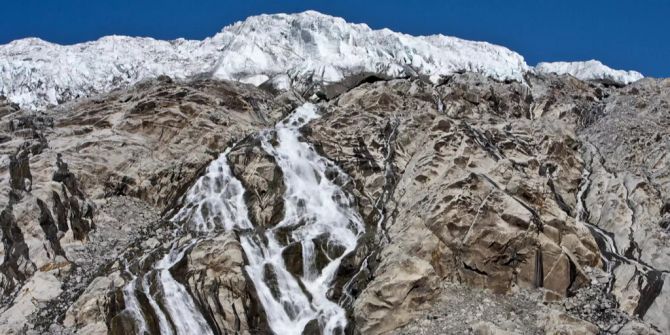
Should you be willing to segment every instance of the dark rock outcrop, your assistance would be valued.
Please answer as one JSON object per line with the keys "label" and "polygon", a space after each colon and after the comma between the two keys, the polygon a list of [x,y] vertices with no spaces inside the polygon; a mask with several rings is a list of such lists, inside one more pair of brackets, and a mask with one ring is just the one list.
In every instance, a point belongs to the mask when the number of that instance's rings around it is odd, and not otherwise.
{"label": "dark rock outcrop", "polygon": [[17,226],[15,218],[12,212],[12,207],[8,206],[0,212],[0,228],[2,231],[2,239],[4,251],[4,255],[3,262],[0,266],[0,286],[4,298],[2,302],[6,304],[11,298],[16,288],[37,270],[30,259],[29,254],[29,249],[25,242],[22,230]]}
{"label": "dark rock outcrop", "polygon": [[24,191],[29,192],[32,186],[32,177],[30,169],[29,156],[30,152],[23,150],[14,155],[10,155],[9,169],[10,179],[10,188],[18,192]]}

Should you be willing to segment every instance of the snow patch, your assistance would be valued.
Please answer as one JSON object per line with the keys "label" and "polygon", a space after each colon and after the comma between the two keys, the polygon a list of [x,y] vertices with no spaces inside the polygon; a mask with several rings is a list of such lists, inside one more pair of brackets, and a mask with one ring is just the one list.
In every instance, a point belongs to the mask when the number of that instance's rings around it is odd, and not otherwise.
{"label": "snow patch", "polygon": [[581,80],[605,80],[623,84],[628,84],[643,78],[641,73],[634,71],[614,70],[596,60],[591,60],[580,62],[540,62],[535,68],[535,72],[547,74],[550,73],[562,75],[563,74],[569,74]]}

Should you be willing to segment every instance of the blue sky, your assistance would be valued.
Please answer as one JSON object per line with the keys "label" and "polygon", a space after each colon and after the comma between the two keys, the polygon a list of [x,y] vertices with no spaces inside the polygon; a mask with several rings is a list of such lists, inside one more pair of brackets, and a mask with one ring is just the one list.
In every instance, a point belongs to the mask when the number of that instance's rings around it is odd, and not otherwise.
{"label": "blue sky", "polygon": [[3,0],[0,24],[0,45],[21,37],[38,37],[53,42],[68,44],[95,39],[110,34],[149,36],[162,39],[185,38],[200,39],[212,35],[228,24],[259,13],[296,12],[312,9],[328,14],[342,17],[352,22],[364,22],[374,28],[386,28],[415,35],[440,33],[472,40],[482,40],[505,46],[522,54],[531,66],[541,61],[598,59],[614,68],[638,70],[647,76],[670,77],[670,0],[580,0],[515,0],[371,1],[364,0],[314,1],[244,0],[230,1],[218,0],[188,1],[166,0],[155,1],[139,0]]}

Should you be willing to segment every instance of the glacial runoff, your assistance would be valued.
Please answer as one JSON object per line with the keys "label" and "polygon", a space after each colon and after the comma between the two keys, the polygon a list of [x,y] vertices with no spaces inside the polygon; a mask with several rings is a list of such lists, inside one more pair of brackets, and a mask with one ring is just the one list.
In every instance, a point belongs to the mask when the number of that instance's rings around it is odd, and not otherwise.
{"label": "glacial runoff", "polygon": [[[315,322],[324,334],[341,334],[348,323],[344,309],[328,297],[331,283],[343,257],[353,251],[364,228],[353,198],[337,185],[348,182],[349,177],[333,163],[318,154],[310,144],[300,141],[300,128],[318,116],[317,107],[307,102],[274,127],[259,134],[263,148],[276,162],[282,171],[286,190],[284,196],[284,217],[276,226],[266,230],[256,229],[250,221],[244,198],[245,189],[239,180],[234,177],[227,162],[227,150],[212,162],[203,176],[198,179],[185,196],[183,207],[171,220],[178,226],[170,251],[154,265],[152,270],[132,280],[124,290],[126,309],[134,320],[136,333],[147,332],[146,319],[157,318],[161,334],[212,334],[212,331],[184,287],[173,278],[169,270],[184,257],[185,251],[207,235],[237,229],[240,233],[240,240],[248,261],[246,269],[265,311],[270,328],[277,334],[300,334],[310,321]],[[302,275],[290,273],[281,254],[289,244],[300,244],[302,252]],[[324,246],[335,252],[327,252],[329,258],[324,264],[317,262],[315,248]],[[142,309],[135,296],[139,290],[149,302],[150,312]],[[314,240],[326,241],[320,246],[316,246]],[[151,291],[152,284],[159,288]]]}

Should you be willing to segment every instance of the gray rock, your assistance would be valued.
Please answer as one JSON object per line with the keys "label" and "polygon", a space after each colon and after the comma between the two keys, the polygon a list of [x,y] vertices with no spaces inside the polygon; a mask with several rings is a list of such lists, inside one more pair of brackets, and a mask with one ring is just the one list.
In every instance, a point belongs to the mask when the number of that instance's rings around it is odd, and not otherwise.
{"label": "gray rock", "polygon": [[[328,296],[345,307],[349,317],[348,333],[453,334],[560,333],[573,334],[670,332],[668,224],[670,217],[670,178],[668,165],[670,86],[668,80],[647,79],[618,88],[565,76],[527,76],[527,85],[494,81],[473,73],[462,73],[436,86],[417,79],[366,80],[366,75],[325,89],[317,96],[323,115],[302,129],[304,139],[348,173],[350,180],[329,176],[354,196],[367,230],[355,251],[344,258]],[[166,250],[177,232],[166,219],[181,205],[180,197],[212,159],[234,142],[229,158],[234,175],[244,184],[250,219],[261,230],[275,226],[283,217],[283,178],[273,159],[262,151],[254,135],[287,114],[302,100],[297,94],[265,91],[246,85],[214,81],[177,82],[163,78],[88,99],[72,102],[40,114],[0,105],[0,183],[8,186],[0,194],[3,248],[0,283],[7,294],[0,309],[0,329],[8,333],[120,333],[136,331],[119,290],[133,274],[144,274]],[[170,272],[187,289],[211,327],[218,333],[267,333],[264,312],[244,271],[245,259],[236,234],[253,233],[239,231],[202,236]],[[294,245],[283,254],[290,272],[300,277],[302,251]],[[338,256],[343,251],[315,237],[316,261]],[[43,296],[29,304],[35,296],[24,288],[44,287]],[[278,240],[291,246],[291,235],[278,230]],[[304,332],[316,332],[320,325],[314,320]],[[612,239],[616,250],[608,250],[603,235]]]}

